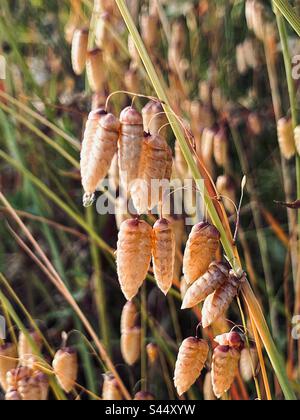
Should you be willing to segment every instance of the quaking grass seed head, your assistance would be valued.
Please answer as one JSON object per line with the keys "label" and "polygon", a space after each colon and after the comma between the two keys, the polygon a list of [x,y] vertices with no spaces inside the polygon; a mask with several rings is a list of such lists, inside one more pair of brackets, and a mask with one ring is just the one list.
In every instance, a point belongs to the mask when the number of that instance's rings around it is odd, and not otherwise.
{"label": "quaking grass seed head", "polygon": [[189,390],[192,385],[193,385],[200,375],[203,369],[208,356],[209,351],[209,347],[206,341],[194,337],[190,337],[185,339],[180,347],[175,367],[174,382],[177,391],[180,396]]}
{"label": "quaking grass seed head", "polygon": [[88,42],[89,33],[88,29],[77,29],[74,34],[72,42],[72,50],[71,54],[73,71],[77,75],[81,75],[84,71],[86,65],[86,61]]}
{"label": "quaking grass seed head", "polygon": [[62,348],[56,353],[52,363],[55,375],[59,383],[63,390],[67,393],[71,392],[75,385],[77,377],[78,371],[78,360],[76,351],[72,348],[68,347],[69,348]]}
{"label": "quaking grass seed head", "polygon": [[184,254],[183,265],[183,271],[187,284],[191,284],[201,277],[208,269],[211,262],[215,259],[217,250],[220,242],[220,234],[216,227],[206,222],[201,222],[193,227],[188,240]]}

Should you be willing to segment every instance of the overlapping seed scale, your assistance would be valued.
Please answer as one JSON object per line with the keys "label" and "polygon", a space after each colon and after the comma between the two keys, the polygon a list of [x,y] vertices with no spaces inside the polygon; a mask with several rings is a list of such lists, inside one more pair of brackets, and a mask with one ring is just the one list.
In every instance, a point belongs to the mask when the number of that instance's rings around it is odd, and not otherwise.
{"label": "overlapping seed scale", "polygon": [[234,380],[237,373],[241,353],[238,350],[224,346],[218,346],[214,351],[212,366],[212,379],[213,389],[215,394],[217,398],[221,398],[230,388]]}

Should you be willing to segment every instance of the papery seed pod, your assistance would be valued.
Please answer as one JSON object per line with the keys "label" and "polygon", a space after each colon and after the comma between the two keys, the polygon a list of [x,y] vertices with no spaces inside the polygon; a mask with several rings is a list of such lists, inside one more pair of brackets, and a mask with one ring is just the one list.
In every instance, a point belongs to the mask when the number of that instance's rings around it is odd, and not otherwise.
{"label": "papery seed pod", "polygon": [[232,348],[240,349],[241,350],[244,346],[244,341],[240,333],[234,332],[235,331],[232,332],[223,334],[215,337],[214,340],[216,342],[220,345],[223,346],[228,346]]}
{"label": "papery seed pod", "polygon": [[130,92],[138,92],[140,88],[140,80],[139,73],[138,69],[131,66],[126,72],[124,76],[124,82],[126,90]]}
{"label": "papery seed pod", "polygon": [[134,365],[138,361],[140,357],[141,351],[141,330],[138,326],[133,328],[122,331],[121,338],[121,351],[124,361],[130,366]]}
{"label": "papery seed pod", "polygon": [[165,179],[169,181],[170,181],[173,175],[173,155],[172,150],[170,146],[167,146],[166,155],[166,168],[164,178]]}
{"label": "papery seed pod", "polygon": [[213,390],[212,381],[212,377],[211,372],[208,372],[205,377],[203,388],[203,390],[204,400],[208,401],[212,401],[216,400],[216,398]]}
{"label": "papery seed pod", "polygon": [[120,116],[121,128],[121,133],[119,141],[119,152],[120,182],[122,187],[127,191],[129,190],[130,184],[138,178],[140,158],[144,135],[142,115],[132,107],[127,107],[122,112]]}
{"label": "papery seed pod", "polygon": [[91,152],[96,134],[99,126],[100,119],[104,117],[107,113],[102,109],[96,109],[89,114],[86,124],[82,143],[80,160],[81,172],[82,179],[87,170],[89,164]]}
{"label": "papery seed pod", "polygon": [[152,230],[150,225],[143,221],[136,219],[131,219],[122,223],[119,234],[117,248],[117,268],[119,280],[123,294],[124,294],[127,300],[131,300],[138,292],[146,277],[150,266],[152,241]]}
{"label": "papery seed pod", "polygon": [[300,155],[300,126],[297,126],[294,131],[294,135],[296,148],[298,154]]}
{"label": "papery seed pod", "polygon": [[72,63],[73,70],[76,75],[81,75],[85,69],[86,63],[87,52],[88,42],[89,33],[87,29],[77,29],[74,34],[72,42],[72,49],[71,53]]}
{"label": "papery seed pod", "polygon": [[144,131],[153,135],[155,134],[159,134],[164,138],[166,134],[166,128],[161,128],[168,123],[166,115],[162,106],[159,102],[153,101],[149,101],[146,105],[142,110],[143,121],[144,127]]}
{"label": "papery seed pod", "polygon": [[27,367],[20,367],[7,372],[6,378],[7,386],[12,389],[17,390],[18,386],[18,382],[22,380],[31,376],[32,374],[32,370]]}
{"label": "papery seed pod", "polygon": [[15,345],[11,343],[7,343],[1,346],[0,347],[0,382],[2,389],[6,392],[8,388],[6,377],[8,372],[12,370],[13,369],[15,369],[18,363],[18,358],[17,349]]}
{"label": "papery seed pod", "polygon": [[105,400],[123,400],[122,395],[117,382],[115,378],[110,374],[104,374],[104,379],[102,393],[102,399]]}
{"label": "papery seed pod", "polygon": [[214,137],[214,158],[217,164],[222,167],[227,167],[228,165],[228,146],[229,148],[228,140],[226,134],[225,128],[221,128],[216,134]]}
{"label": "papery seed pod", "polygon": [[122,311],[121,318],[121,333],[127,330],[129,330],[135,327],[137,323],[138,317],[138,313],[136,305],[131,301],[128,301],[124,306]]}
{"label": "papery seed pod", "polygon": [[120,126],[119,120],[111,114],[108,114],[99,119],[99,125],[93,140],[93,143],[90,150],[90,156],[88,165],[82,171],[82,184],[86,195],[91,196],[94,194],[97,187],[102,181],[108,173],[113,158],[117,151]]}
{"label": "papery seed pod", "polygon": [[22,378],[18,383],[18,393],[20,394],[23,401],[40,401],[41,399],[41,390],[38,381],[33,377]]}
{"label": "papery seed pod", "polygon": [[175,236],[172,225],[168,220],[164,219],[159,219],[155,224],[153,228],[153,243],[152,247],[153,263],[154,276],[161,291],[166,295],[171,287],[173,282],[175,258],[176,247]]}
{"label": "papery seed pod", "polygon": [[155,364],[159,356],[159,349],[157,345],[153,343],[149,343],[146,348],[148,358],[151,365]]}
{"label": "papery seed pod", "polygon": [[221,286],[218,290],[206,298],[203,306],[202,313],[202,324],[203,328],[206,328],[212,324],[216,320],[226,312],[234,298],[238,295],[238,288],[241,281],[231,272],[230,275],[226,283]]}
{"label": "papery seed pod", "polygon": [[134,399],[135,400],[139,400],[144,401],[151,400],[155,400],[154,396],[151,393],[143,391],[138,392],[135,396]]}
{"label": "papery seed pod", "polygon": [[248,348],[244,348],[241,353],[240,363],[239,367],[240,371],[242,377],[245,382],[249,382],[253,377],[253,368],[256,375],[256,369],[257,371],[258,361],[258,354],[256,348],[253,347],[249,350]]}
{"label": "papery seed pod", "polygon": [[227,213],[233,214],[237,211],[235,206],[236,200],[235,186],[233,180],[227,175],[222,175],[217,178],[216,185],[217,190],[222,199],[225,209],[229,212]]}
{"label": "papery seed pod", "polygon": [[78,371],[78,363],[77,354],[75,350],[71,348],[63,348],[58,351],[55,355],[52,365],[53,365],[54,372],[59,383],[63,390],[67,393],[71,392],[75,385],[77,377]]}
{"label": "papery seed pod", "polygon": [[120,230],[122,223],[132,218],[132,217],[129,213],[128,208],[128,204],[127,199],[122,196],[118,196],[115,202],[115,215],[116,223],[118,230]]}
{"label": "papery seed pod", "polygon": [[214,262],[210,264],[207,272],[201,277],[193,283],[187,291],[183,300],[182,309],[193,308],[204,300],[227,281],[229,273],[229,267],[227,264]]}
{"label": "papery seed pod", "polygon": [[5,396],[5,400],[8,401],[22,401],[22,398],[18,391],[12,388],[9,388],[6,393]]}
{"label": "papery seed pod", "polygon": [[144,138],[141,154],[141,158],[139,168],[139,173],[137,181],[133,183],[130,191],[134,205],[139,215],[140,214],[146,213],[148,209],[151,210],[162,200],[162,185],[161,183],[165,178],[167,168],[167,164],[169,156],[168,150],[168,146],[164,138],[158,135],[151,135],[147,134]]}
{"label": "papery seed pod", "polygon": [[158,30],[158,20],[156,15],[152,15],[144,14],[141,17],[141,22],[140,22],[142,38],[146,46],[149,50],[151,50],[156,47],[158,38],[159,31]]}
{"label": "papery seed pod", "polygon": [[185,339],[180,347],[176,362],[174,379],[174,383],[178,393],[180,396],[184,393],[188,391],[195,382],[200,375],[203,369],[208,356],[209,347],[206,341],[198,339],[193,337],[188,337],[190,338]]}
{"label": "papery seed pod", "polygon": [[30,342],[27,338],[23,332],[20,332],[18,344],[18,349],[19,359],[20,365],[25,366],[31,367],[33,362],[37,357],[36,353],[41,350],[42,346],[42,340],[40,334],[36,331],[32,331],[34,332],[29,332],[31,338],[35,344],[36,348],[36,350],[33,348]]}
{"label": "papery seed pod", "polygon": [[232,348],[228,346],[218,346],[214,351],[212,365],[212,377],[213,389],[215,394],[217,398],[221,398],[230,388],[234,380],[238,370],[238,366],[241,354],[239,350]]}
{"label": "papery seed pod", "polygon": [[87,59],[86,64],[87,76],[90,87],[93,92],[102,92],[105,81],[103,57],[103,53],[100,49],[96,48],[87,52]]}
{"label": "papery seed pod", "polygon": [[183,262],[183,272],[187,284],[190,284],[202,276],[207,270],[210,264],[215,258],[220,239],[220,234],[216,228],[210,224],[205,222],[201,222],[193,227],[186,245]]}
{"label": "papery seed pod", "polygon": [[291,119],[283,118],[282,118],[278,121],[277,125],[278,139],[281,152],[285,159],[289,160],[290,159],[295,155],[296,151],[295,141],[292,121]]}

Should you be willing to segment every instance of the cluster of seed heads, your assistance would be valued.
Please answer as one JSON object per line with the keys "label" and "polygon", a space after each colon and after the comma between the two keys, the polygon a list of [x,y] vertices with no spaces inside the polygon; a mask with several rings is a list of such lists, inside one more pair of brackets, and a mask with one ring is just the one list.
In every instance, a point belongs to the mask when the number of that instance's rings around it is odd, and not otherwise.
{"label": "cluster of seed heads", "polygon": [[[43,363],[40,354],[42,347],[42,340],[40,334],[34,331],[26,333],[21,332],[19,336],[18,346],[11,343],[6,343],[0,347],[0,384],[5,394],[6,400],[36,400],[48,400],[49,386],[49,369],[43,369]],[[55,355],[53,362],[53,372],[60,386],[66,393],[70,393],[74,388],[76,383],[78,367],[77,354],[72,348],[61,348]]]}
{"label": "cluster of seed heads", "polygon": [[[241,335],[235,332],[230,332],[216,337],[215,340],[218,345],[213,351],[211,371],[207,373],[204,383],[204,395],[206,400],[213,400],[215,397],[220,398],[228,391],[233,383],[239,367],[239,363],[241,355],[244,350],[244,341]],[[189,337],[183,341],[178,354],[175,368],[174,381],[175,386],[179,395],[181,395],[189,390],[199,377],[207,361],[209,353],[209,346],[205,340],[193,337]],[[245,368],[243,363],[243,370]]]}

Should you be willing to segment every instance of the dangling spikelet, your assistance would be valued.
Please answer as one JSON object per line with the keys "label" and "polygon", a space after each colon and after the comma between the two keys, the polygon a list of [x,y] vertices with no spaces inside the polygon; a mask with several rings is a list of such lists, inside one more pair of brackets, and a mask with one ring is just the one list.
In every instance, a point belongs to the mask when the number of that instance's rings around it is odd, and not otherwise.
{"label": "dangling spikelet", "polygon": [[149,101],[143,109],[142,112],[144,127],[145,132],[150,133],[153,135],[160,134],[163,138],[166,134],[166,128],[161,128],[168,123],[166,115],[162,106],[159,102],[153,101]]}
{"label": "dangling spikelet", "polygon": [[154,365],[156,362],[158,358],[159,354],[159,349],[157,345],[153,343],[149,343],[146,348],[148,358],[151,365]]}
{"label": "dangling spikelet", "polygon": [[168,146],[165,140],[160,135],[151,135],[147,134],[144,138],[141,155],[141,159],[139,167],[139,173],[138,180],[132,184],[131,193],[133,203],[138,213],[139,214],[143,214],[152,209],[158,204],[161,199],[162,192],[159,183],[165,179],[167,170],[169,157]]}
{"label": "dangling spikelet", "polygon": [[138,326],[133,328],[122,331],[121,338],[121,351],[124,361],[130,366],[134,365],[138,361],[140,357],[141,351],[141,330]]}
{"label": "dangling spikelet", "polygon": [[6,378],[8,372],[16,368],[16,367],[18,363],[18,358],[17,349],[15,345],[11,343],[7,343],[1,346],[0,347],[0,384],[3,390],[6,392],[8,388],[8,386]]}
{"label": "dangling spikelet", "polygon": [[118,384],[114,377],[110,374],[106,374],[105,373],[104,378],[102,393],[102,399],[105,400],[123,400],[122,395],[119,389]]}
{"label": "dangling spikelet", "polygon": [[191,284],[206,272],[210,264],[215,258],[220,239],[220,234],[216,228],[210,224],[205,222],[203,222],[194,226],[189,236],[184,255],[183,264],[183,271],[187,284]]}
{"label": "dangling spikelet", "polygon": [[235,378],[238,368],[241,353],[238,349],[231,348],[228,346],[217,346],[214,351],[212,365],[212,379],[213,389],[215,394],[217,398],[221,398],[230,388]]}
{"label": "dangling spikelet", "polygon": [[72,49],[71,53],[72,59],[72,64],[73,70],[76,75],[81,75],[85,69],[87,52],[88,42],[89,33],[87,29],[77,29],[74,34],[72,42]]}
{"label": "dangling spikelet", "polygon": [[96,135],[99,125],[100,120],[107,114],[103,109],[96,109],[89,114],[86,124],[82,143],[80,160],[81,172],[81,178],[83,179],[87,171],[89,166],[91,153]]}
{"label": "dangling spikelet", "polygon": [[214,158],[219,167],[227,167],[228,165],[228,141],[225,130],[224,128],[221,128],[216,134],[214,137]]}
{"label": "dangling spikelet", "polygon": [[55,356],[52,364],[53,366],[54,372],[59,383],[63,390],[67,393],[71,392],[75,385],[77,377],[78,371],[78,366],[77,353],[73,349],[69,348],[63,348],[58,351]]}
{"label": "dangling spikelet", "polygon": [[297,126],[294,131],[294,135],[296,148],[298,154],[300,155],[300,126]]}
{"label": "dangling spikelet", "polygon": [[190,286],[185,295],[182,306],[182,309],[193,308],[207,298],[211,294],[215,291],[227,281],[229,273],[229,268],[227,264],[214,262],[211,263],[207,272],[199,279]]}
{"label": "dangling spikelet", "polygon": [[120,182],[122,187],[126,192],[129,191],[130,184],[138,178],[139,166],[144,135],[143,126],[143,122],[141,114],[138,111],[131,107],[127,107],[122,112],[120,116],[121,128],[121,133],[119,141],[119,152]]}
{"label": "dangling spikelet", "polygon": [[131,219],[122,223],[119,234],[117,248],[117,268],[119,280],[123,294],[124,294],[127,300],[131,300],[138,292],[146,277],[150,266],[151,256],[151,244],[152,229],[146,222],[135,219]]}
{"label": "dangling spikelet", "polygon": [[215,337],[214,340],[216,342],[221,346],[228,346],[232,348],[240,349],[241,350],[244,346],[244,341],[240,333],[234,332],[226,333],[225,333]]}
{"label": "dangling spikelet", "polygon": [[285,118],[281,118],[278,122],[277,127],[278,135],[278,139],[281,152],[285,159],[289,160],[290,159],[295,155],[296,151],[295,140],[294,136],[292,120],[290,119]]}
{"label": "dangling spikelet", "polygon": [[252,347],[250,350],[248,348],[244,348],[241,353],[240,365],[239,366],[240,372],[242,377],[245,382],[249,382],[253,377],[253,368],[255,374],[257,369],[258,363],[258,354],[256,349]]}
{"label": "dangling spikelet", "polygon": [[238,295],[238,288],[241,281],[231,272],[229,277],[225,284],[224,284],[215,292],[206,298],[203,306],[202,313],[202,324],[203,328],[207,328],[209,326],[226,312],[234,298]]}
{"label": "dangling spikelet", "polygon": [[172,225],[168,220],[164,219],[159,219],[155,224],[153,228],[153,248],[152,248],[154,276],[161,291],[166,295],[171,287],[173,282],[174,273],[175,257],[176,245],[175,240],[175,236]]}
{"label": "dangling spikelet", "polygon": [[[18,352],[20,365],[25,366],[32,367],[32,365],[37,358],[36,352],[35,349],[33,349],[31,344],[23,332],[20,332],[18,344]],[[31,338],[35,344],[37,352],[38,351],[40,351],[42,347],[42,340],[38,332],[34,331],[29,333]]]}
{"label": "dangling spikelet", "polygon": [[103,180],[106,176],[108,172],[117,149],[120,125],[119,121],[112,114],[102,115],[99,121],[99,125],[93,140],[93,144],[91,145],[89,162],[86,168],[84,165],[84,171],[82,171],[82,183],[86,196],[90,197],[94,194],[97,187]]}
{"label": "dangling spikelet", "polygon": [[154,396],[151,393],[143,391],[138,392],[135,396],[134,399],[135,400],[139,400],[144,401],[151,400],[155,400]]}
{"label": "dangling spikelet", "polygon": [[210,168],[212,165],[212,161],[214,149],[214,140],[215,134],[216,134],[214,130],[205,128],[202,134],[201,143],[201,154],[204,161],[208,166]]}
{"label": "dangling spikelet", "polygon": [[216,185],[217,190],[222,199],[225,209],[229,212],[227,213],[233,214],[237,211],[235,206],[236,200],[235,186],[233,180],[227,175],[222,175],[217,178]]}
{"label": "dangling spikelet", "polygon": [[87,52],[87,59],[86,64],[87,76],[90,87],[93,92],[102,92],[105,81],[104,71],[103,54],[100,49],[97,48]]}
{"label": "dangling spikelet", "polygon": [[144,42],[146,46],[149,50],[151,50],[156,47],[159,32],[158,31],[158,20],[156,15],[152,15],[144,14],[141,17],[141,34]]}
{"label": "dangling spikelet", "polygon": [[211,372],[208,372],[205,377],[203,388],[203,390],[204,400],[208,401],[212,401],[216,400],[216,398],[213,390],[212,381],[212,377]]}
{"label": "dangling spikelet", "polygon": [[178,354],[175,369],[174,383],[178,393],[180,396],[184,393],[188,391],[195,382],[200,375],[203,369],[208,356],[209,347],[206,341],[198,339],[193,337],[189,337],[183,341]]}
{"label": "dangling spikelet", "polygon": [[121,333],[122,333],[135,327],[137,323],[138,318],[138,314],[136,306],[132,301],[128,301],[124,306],[122,311],[121,318]]}

